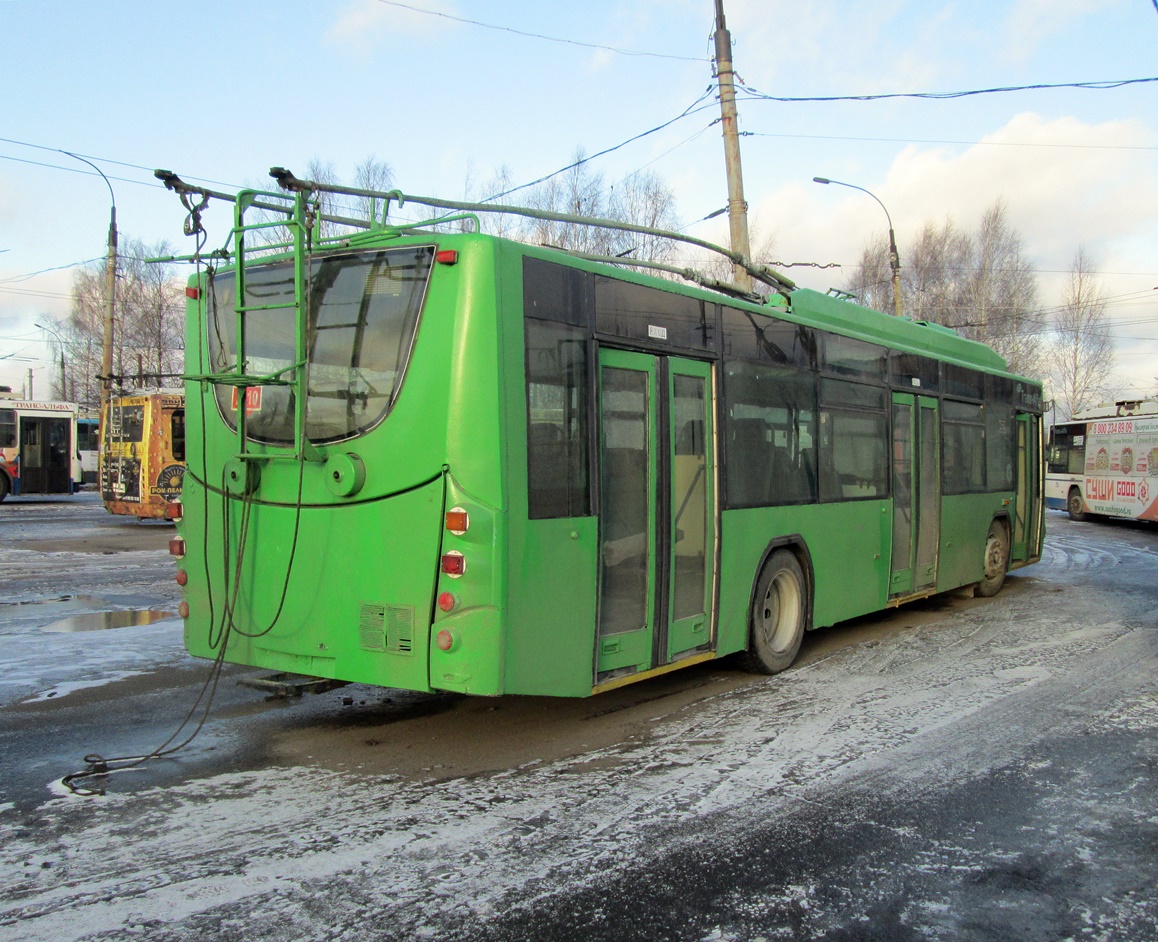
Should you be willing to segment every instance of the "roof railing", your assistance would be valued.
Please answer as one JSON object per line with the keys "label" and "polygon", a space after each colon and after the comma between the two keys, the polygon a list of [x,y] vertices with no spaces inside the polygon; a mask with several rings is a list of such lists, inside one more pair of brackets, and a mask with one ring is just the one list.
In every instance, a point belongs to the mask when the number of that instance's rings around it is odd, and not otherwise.
{"label": "roof railing", "polygon": [[[686,244],[723,256],[776,293],[794,290],[797,284],[783,274],[722,246],[678,232],[626,222],[512,205],[452,200],[408,194],[396,189],[387,191],[346,186],[298,178],[286,168],[273,167],[269,174],[287,194],[313,194],[328,193],[383,201],[381,218],[356,218],[323,212],[316,213],[317,220],[357,229],[405,231],[473,219],[477,227],[479,215],[510,215],[580,226],[639,234]],[[728,293],[758,303],[765,303],[766,299],[693,269],[627,257],[590,253],[549,246],[587,260],[668,272],[715,291]],[[187,234],[201,233],[200,215],[210,199],[237,202],[237,195],[186,183],[170,170],[156,170],[155,176],[180,196],[189,214],[184,228]],[[389,223],[390,206],[403,207],[406,203],[450,211],[456,215],[400,225]],[[291,216],[293,205],[277,203],[281,194],[245,191],[250,205],[256,209]]]}

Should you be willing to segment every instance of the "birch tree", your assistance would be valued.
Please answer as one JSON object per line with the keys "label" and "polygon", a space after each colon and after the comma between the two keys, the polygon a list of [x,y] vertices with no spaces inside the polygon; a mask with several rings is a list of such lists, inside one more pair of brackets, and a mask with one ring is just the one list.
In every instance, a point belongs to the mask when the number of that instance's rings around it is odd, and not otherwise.
{"label": "birch tree", "polygon": [[1110,326],[1106,313],[1106,292],[1093,273],[1094,266],[1084,247],[1079,247],[1072,262],[1060,308],[1055,319],[1053,337],[1048,350],[1049,377],[1054,389],[1059,418],[1067,418],[1102,401],[1113,389],[1114,352]]}

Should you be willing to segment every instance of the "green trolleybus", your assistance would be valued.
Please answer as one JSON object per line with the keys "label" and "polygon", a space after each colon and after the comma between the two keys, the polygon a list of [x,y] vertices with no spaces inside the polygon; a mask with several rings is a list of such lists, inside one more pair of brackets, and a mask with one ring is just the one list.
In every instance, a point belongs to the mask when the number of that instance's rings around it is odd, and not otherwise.
{"label": "green trolleybus", "polygon": [[[997,353],[938,326],[907,321],[792,285],[786,278],[721,249],[772,290],[763,298],[705,278],[694,286],[638,270],[648,263],[580,256],[483,234],[474,215],[483,211],[522,212],[575,223],[564,216],[319,185],[274,171],[285,192],[216,194],[157,171],[191,210],[187,230],[200,233],[200,214],[211,196],[234,199],[234,224],[227,248],[195,258],[200,267],[188,287],[187,467],[175,541],[187,648],[195,655],[301,675],[423,691],[585,696],[691,664],[738,653],[756,670],[774,674],[792,664],[804,631],[958,587],[996,593],[1009,570],[1038,560],[1042,543],[1041,388],[1009,372]],[[323,238],[319,191],[375,199],[382,216]],[[390,224],[387,213],[406,202],[457,211],[433,224]],[[280,247],[258,237],[284,233]]]}

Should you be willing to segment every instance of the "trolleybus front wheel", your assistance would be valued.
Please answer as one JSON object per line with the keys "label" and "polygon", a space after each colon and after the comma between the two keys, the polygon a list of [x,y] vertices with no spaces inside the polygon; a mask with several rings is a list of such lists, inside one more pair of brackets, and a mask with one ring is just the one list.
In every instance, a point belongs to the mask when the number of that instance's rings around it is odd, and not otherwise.
{"label": "trolleybus front wheel", "polygon": [[992,597],[1002,588],[1008,567],[1009,547],[1009,538],[1005,525],[995,520],[990,526],[986,540],[983,570],[983,577],[977,585],[977,594],[983,597]]}
{"label": "trolleybus front wheel", "polygon": [[786,550],[778,550],[771,555],[765,563],[757,580],[750,616],[750,647],[745,656],[746,666],[757,673],[775,674],[789,667],[797,655],[803,635],[806,612],[806,583],[800,564],[792,553]]}
{"label": "trolleybus front wheel", "polygon": [[1072,487],[1069,492],[1067,500],[1067,511],[1070,518],[1076,521],[1082,521],[1086,519],[1087,515],[1083,508],[1083,501],[1079,487]]}

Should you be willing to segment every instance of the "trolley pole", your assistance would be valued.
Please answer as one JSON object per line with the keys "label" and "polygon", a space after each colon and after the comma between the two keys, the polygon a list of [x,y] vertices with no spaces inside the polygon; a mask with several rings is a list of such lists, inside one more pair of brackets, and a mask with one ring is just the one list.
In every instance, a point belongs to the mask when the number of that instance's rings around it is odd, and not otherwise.
{"label": "trolley pole", "polygon": [[[729,200],[728,207],[731,249],[747,259],[751,257],[747,216],[747,204],[744,198],[735,91],[730,32],[726,26],[722,0],[716,0],[716,29],[714,35],[716,66],[720,99]],[[738,288],[747,292],[752,291],[752,278],[743,267],[735,265],[733,278]]]}

